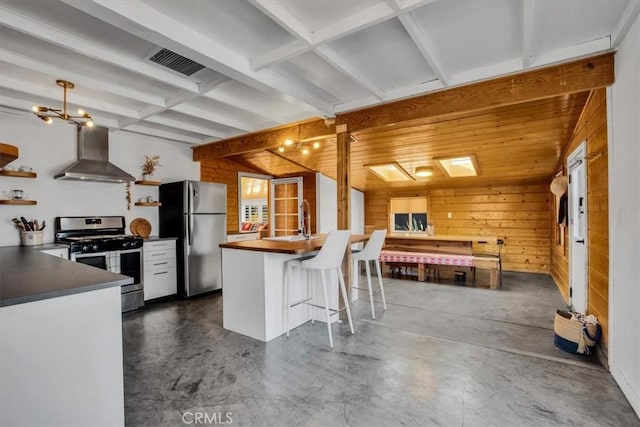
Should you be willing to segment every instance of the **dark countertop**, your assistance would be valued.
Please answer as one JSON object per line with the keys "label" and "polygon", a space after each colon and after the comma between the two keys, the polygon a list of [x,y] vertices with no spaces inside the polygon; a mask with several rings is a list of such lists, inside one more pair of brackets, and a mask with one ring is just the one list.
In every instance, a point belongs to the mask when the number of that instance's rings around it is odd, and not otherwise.
{"label": "dark countertop", "polygon": [[113,287],[132,283],[133,279],[128,277],[42,253],[35,249],[48,249],[43,246],[33,247],[11,246],[0,248],[0,307],[13,305]]}

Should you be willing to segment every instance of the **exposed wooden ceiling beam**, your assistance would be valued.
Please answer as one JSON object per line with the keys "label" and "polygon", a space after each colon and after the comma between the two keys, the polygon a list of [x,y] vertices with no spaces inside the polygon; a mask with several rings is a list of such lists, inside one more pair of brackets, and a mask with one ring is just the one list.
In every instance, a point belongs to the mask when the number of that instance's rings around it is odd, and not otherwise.
{"label": "exposed wooden ceiling beam", "polygon": [[253,151],[265,150],[277,147],[283,143],[287,138],[296,141],[308,141],[316,139],[330,138],[335,136],[335,125],[332,121],[321,119],[313,119],[315,120],[301,122],[248,134],[194,147],[194,153],[193,157],[194,161],[232,156]]}
{"label": "exposed wooden ceiling beam", "polygon": [[422,118],[464,112],[469,112],[489,108],[516,104],[529,101],[584,91],[599,87],[605,87],[614,83],[614,52],[597,56],[499,78],[400,101],[394,102],[339,115],[336,120],[338,124],[347,124],[349,131],[354,132],[362,129],[379,127]]}

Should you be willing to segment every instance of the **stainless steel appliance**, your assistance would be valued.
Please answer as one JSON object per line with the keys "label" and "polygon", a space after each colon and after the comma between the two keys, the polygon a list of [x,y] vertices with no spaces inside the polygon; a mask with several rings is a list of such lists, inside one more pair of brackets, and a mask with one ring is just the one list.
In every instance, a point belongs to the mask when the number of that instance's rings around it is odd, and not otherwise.
{"label": "stainless steel appliance", "polygon": [[124,275],[134,278],[133,284],[122,286],[122,312],[129,311],[142,307],[144,303],[144,296],[142,279],[143,263],[142,253],[143,239],[139,237],[125,234],[125,218],[121,216],[108,216],[104,217],[57,217],[55,223],[55,236],[56,242],[68,244],[70,260]]}
{"label": "stainless steel appliance", "polygon": [[160,222],[159,233],[161,237],[177,237],[178,294],[184,297],[189,297],[222,288],[222,262],[220,244],[226,242],[226,184],[191,181],[181,181],[160,185],[159,196],[161,204],[159,214]]}

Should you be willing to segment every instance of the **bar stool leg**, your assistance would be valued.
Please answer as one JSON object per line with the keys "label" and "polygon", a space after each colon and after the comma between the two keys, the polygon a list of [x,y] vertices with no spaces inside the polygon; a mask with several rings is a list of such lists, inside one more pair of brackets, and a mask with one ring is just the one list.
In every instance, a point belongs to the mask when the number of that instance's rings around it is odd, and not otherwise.
{"label": "bar stool leg", "polygon": [[322,279],[322,286],[324,298],[324,301],[326,316],[328,332],[329,336],[330,346],[333,350],[333,343],[330,318],[329,305],[327,290],[327,284],[325,270],[320,270]]}
{"label": "bar stool leg", "polygon": [[[354,282],[352,288],[352,293],[354,292],[354,288],[358,291],[360,291],[356,288],[359,288],[359,275],[360,275],[358,270],[359,266],[359,260],[355,259],[353,261],[353,271],[352,269],[353,276],[353,280]],[[350,298],[350,302],[352,301]],[[350,297],[351,299],[351,294]]]}
{"label": "bar stool leg", "polygon": [[289,293],[289,286],[291,269],[291,265],[287,263],[284,270],[284,297],[286,305],[284,316],[284,320],[286,328],[286,336],[288,339],[290,330],[289,329],[289,312],[290,308]]}
{"label": "bar stool leg", "polygon": [[345,302],[345,306],[350,327],[352,334],[355,334],[350,308],[350,304],[346,297],[347,294],[346,289],[343,273],[341,268],[338,268],[339,277],[339,281],[342,295]]}
{"label": "bar stool leg", "polygon": [[381,267],[380,263],[378,259],[375,260],[375,261],[379,283],[383,305],[383,308],[386,312],[387,308],[382,277]]}
{"label": "bar stool leg", "polygon": [[375,320],[375,313],[373,297],[373,296],[370,267],[370,262],[366,260],[365,261],[365,265],[367,280],[370,303],[372,315],[372,319]]}
{"label": "bar stool leg", "polygon": [[[311,270],[307,269],[307,298],[313,298],[313,291],[314,287],[312,281],[312,274]],[[308,316],[310,317],[312,325],[316,323],[315,322],[313,314],[313,308],[311,305],[307,305],[308,311]],[[315,280],[315,277],[313,277],[313,280]]]}

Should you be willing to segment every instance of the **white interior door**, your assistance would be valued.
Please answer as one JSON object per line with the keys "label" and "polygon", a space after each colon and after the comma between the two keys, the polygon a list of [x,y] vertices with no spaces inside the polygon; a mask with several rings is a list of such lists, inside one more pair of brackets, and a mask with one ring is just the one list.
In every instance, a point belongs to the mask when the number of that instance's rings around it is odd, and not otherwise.
{"label": "white interior door", "polygon": [[568,158],[569,183],[568,196],[569,244],[569,277],[571,301],[574,310],[585,313],[587,308],[588,298],[588,281],[587,270],[588,266],[587,237],[588,230],[587,225],[587,201],[586,144],[584,141]]}

